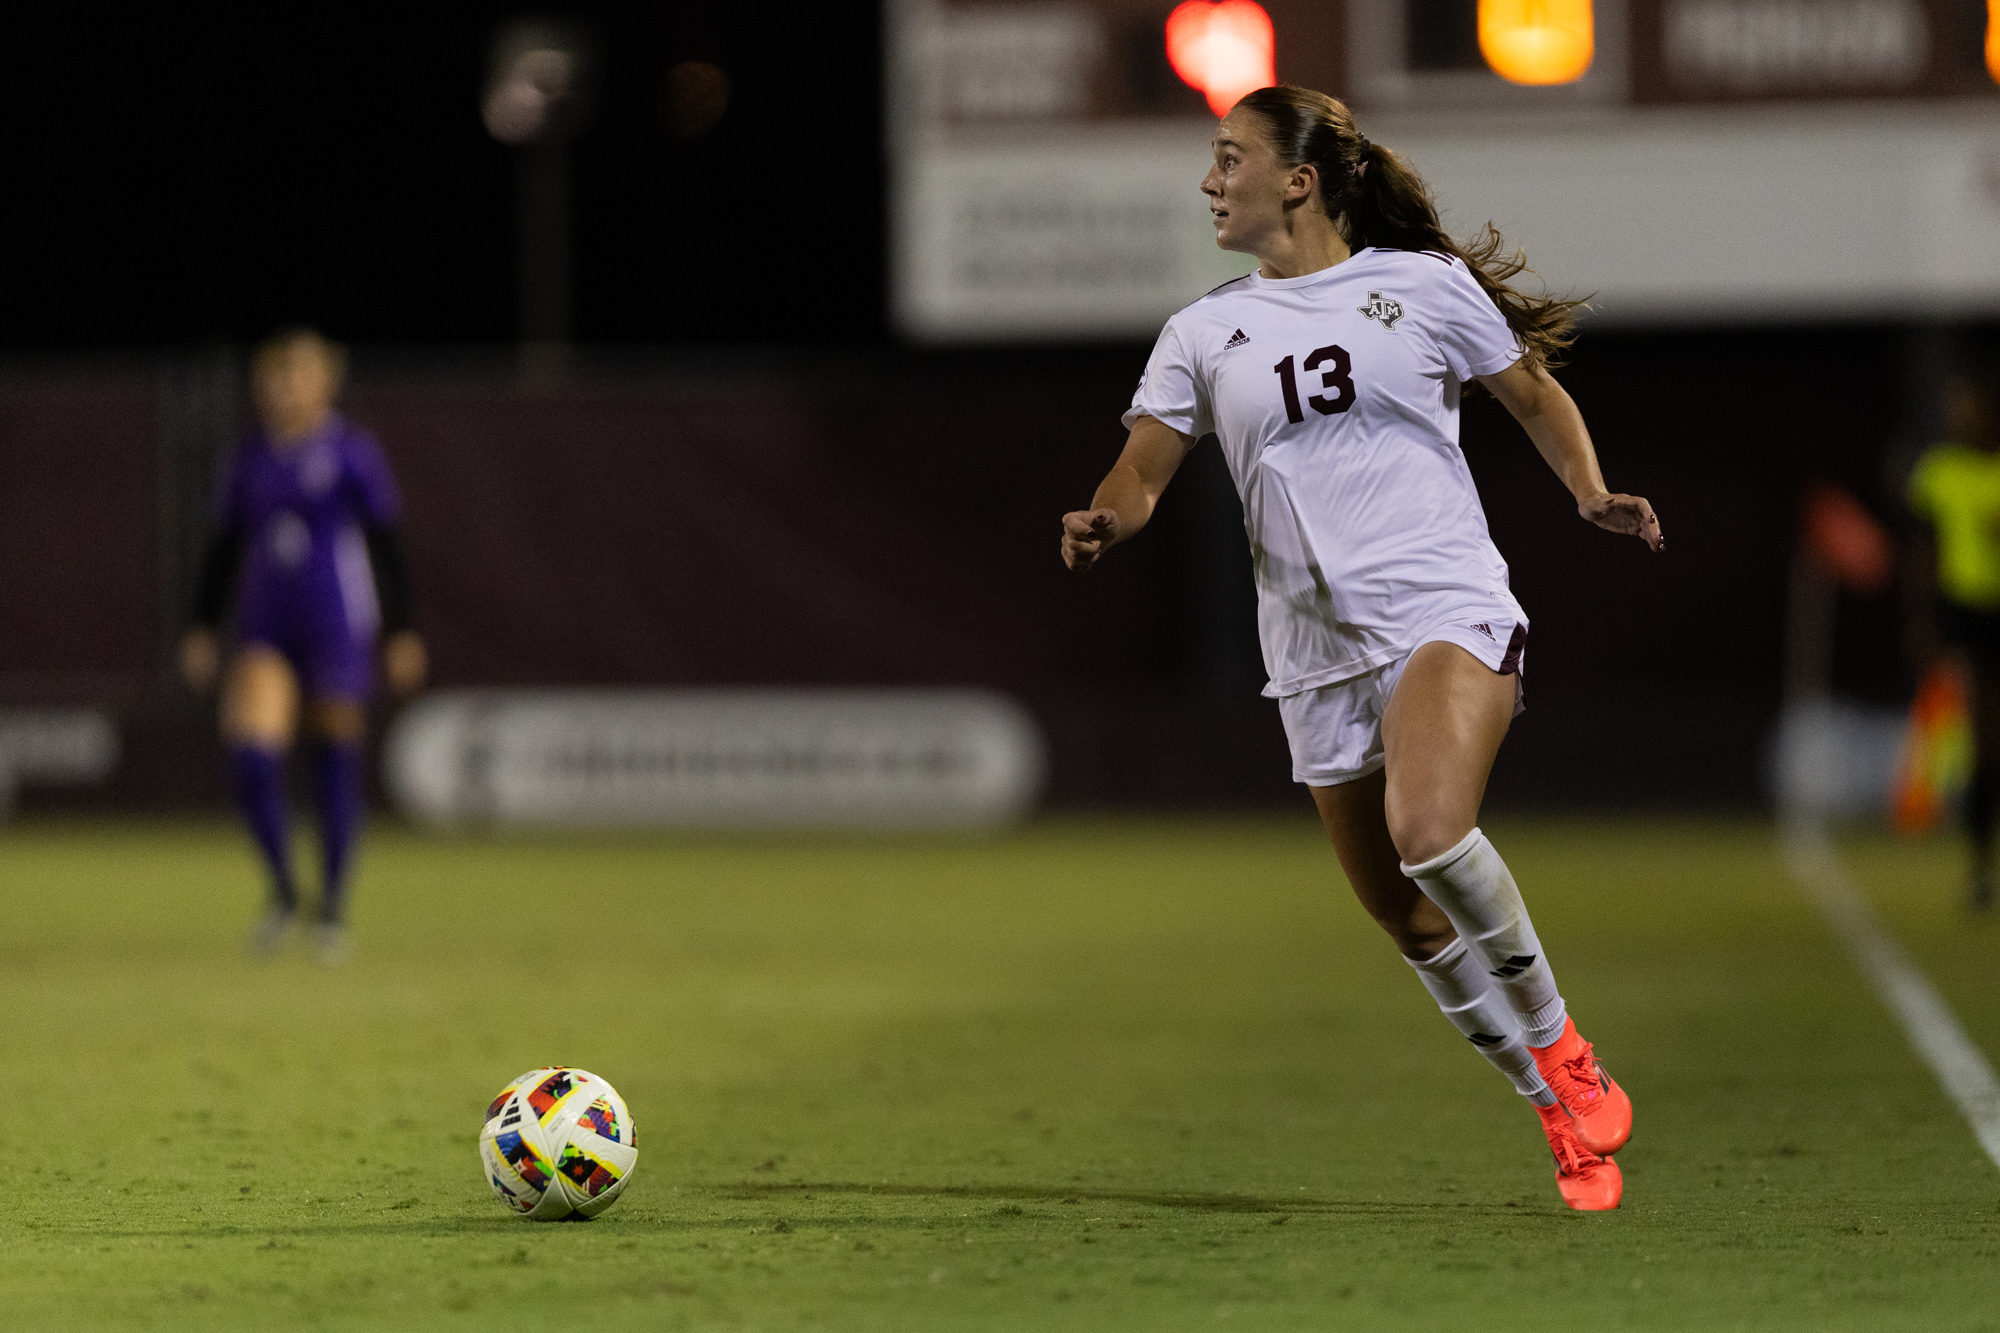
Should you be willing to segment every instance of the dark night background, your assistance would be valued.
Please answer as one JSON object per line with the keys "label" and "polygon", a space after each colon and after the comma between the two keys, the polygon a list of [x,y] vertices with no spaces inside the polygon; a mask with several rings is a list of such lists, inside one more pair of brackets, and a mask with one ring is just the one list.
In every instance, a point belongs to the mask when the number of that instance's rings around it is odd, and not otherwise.
{"label": "dark night background", "polygon": [[[1057,802],[1295,803],[1274,707],[1262,700],[1239,511],[1213,448],[1194,454],[1152,531],[1087,581],[1066,576],[1055,559],[1056,516],[1083,503],[1112,457],[1145,345],[927,351],[898,345],[886,325],[880,18],[868,5],[796,13],[746,6],[586,8],[602,54],[599,111],[573,152],[577,371],[562,388],[525,388],[507,370],[514,325],[514,160],[478,117],[487,40],[515,8],[414,5],[392,14],[330,8],[211,17],[69,9],[17,18],[0,161],[9,187],[0,397],[0,701],[93,700],[120,711],[131,756],[120,799],[157,805],[187,787],[186,754],[207,754],[208,705],[177,693],[166,670],[191,509],[161,477],[201,475],[177,460],[172,403],[274,325],[313,322],[357,348],[352,412],[382,434],[411,497],[410,545],[438,683],[982,682],[1014,691],[1051,730]],[[1524,803],[1748,806],[1760,800],[1760,749],[1777,712],[1784,576],[1803,485],[1833,478],[1896,523],[1894,455],[1915,441],[1921,330],[1834,326],[1586,334],[1563,377],[1593,425],[1611,485],[1651,497],[1670,540],[1665,558],[1585,526],[1518,430],[1490,400],[1468,405],[1464,436],[1498,541],[1534,623],[1528,711],[1500,761],[1494,797]],[[1837,689],[1889,704],[1908,686],[1893,600],[1844,600]],[[713,60],[735,84],[720,127],[691,143],[670,136],[660,115],[663,73],[684,59]]]}
{"label": "dark night background", "polygon": [[[490,139],[478,114],[490,36],[519,6],[424,4],[398,7],[38,7],[10,16],[11,73],[0,93],[7,130],[0,153],[7,188],[4,346],[11,348],[144,348],[215,337],[241,339],[291,321],[312,321],[357,344],[500,343],[514,336],[513,151]],[[576,331],[584,343],[880,343],[884,338],[880,20],[873,6],[650,5],[572,8],[594,31],[601,60],[599,113],[573,149]],[[732,105],[715,131],[689,142],[668,134],[660,109],[664,71],[685,59],[712,60],[732,76]]]}

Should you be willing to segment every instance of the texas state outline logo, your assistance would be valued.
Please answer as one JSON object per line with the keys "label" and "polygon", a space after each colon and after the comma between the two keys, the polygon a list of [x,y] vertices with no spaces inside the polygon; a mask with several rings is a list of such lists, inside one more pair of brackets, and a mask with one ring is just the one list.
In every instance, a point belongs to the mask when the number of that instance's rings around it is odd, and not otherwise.
{"label": "texas state outline logo", "polygon": [[1399,301],[1385,297],[1380,291],[1367,292],[1368,302],[1356,310],[1367,318],[1380,322],[1385,329],[1393,331],[1396,324],[1404,315],[1404,309]]}

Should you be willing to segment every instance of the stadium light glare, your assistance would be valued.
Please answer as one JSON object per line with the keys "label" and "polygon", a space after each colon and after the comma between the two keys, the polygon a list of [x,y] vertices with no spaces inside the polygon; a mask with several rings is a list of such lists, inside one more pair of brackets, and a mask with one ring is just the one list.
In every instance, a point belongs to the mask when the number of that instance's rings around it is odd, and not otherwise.
{"label": "stadium light glare", "polygon": [[481,109],[486,127],[496,140],[511,146],[567,142],[582,129],[590,111],[590,52],[583,33],[565,24],[534,20],[519,20],[502,29],[494,43]]}
{"label": "stadium light glare", "polygon": [[522,52],[510,65],[504,76],[494,82],[483,104],[483,118],[490,133],[503,144],[518,145],[543,138],[555,118],[551,112],[569,99],[575,76],[576,61],[573,52],[539,47]]}
{"label": "stadium light glare", "polygon": [[1276,83],[1274,29],[1268,13],[1254,0],[1185,0],[1170,13],[1165,26],[1166,51],[1172,69],[1186,83],[1204,94],[1211,110],[1221,117],[1246,93]]}
{"label": "stadium light glare", "polygon": [[1574,82],[1588,70],[1594,57],[1594,24],[1590,0],[1478,0],[1478,37],[1481,54],[1497,75],[1518,85],[1544,86]]}

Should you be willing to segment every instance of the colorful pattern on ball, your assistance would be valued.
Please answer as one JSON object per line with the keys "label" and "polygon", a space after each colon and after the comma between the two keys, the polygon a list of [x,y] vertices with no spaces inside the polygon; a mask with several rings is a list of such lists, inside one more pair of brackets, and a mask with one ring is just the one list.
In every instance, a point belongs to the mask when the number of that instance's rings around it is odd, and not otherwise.
{"label": "colorful pattern on ball", "polygon": [[528,1102],[540,1122],[545,1126],[578,1086],[591,1081],[590,1076],[560,1067],[529,1094]]}
{"label": "colorful pattern on ball", "polygon": [[494,1142],[502,1159],[512,1166],[527,1186],[539,1193],[546,1190],[553,1177],[546,1157],[518,1131],[501,1134]]}
{"label": "colorful pattern on ball", "polygon": [[572,1143],[564,1146],[556,1169],[590,1198],[595,1199],[620,1179],[622,1174],[612,1164],[600,1160]]}
{"label": "colorful pattern on ball", "polygon": [[606,1099],[600,1096],[584,1112],[581,1122],[603,1137],[615,1142],[631,1142],[621,1137],[618,1110]]}
{"label": "colorful pattern on ball", "polygon": [[485,1120],[489,1122],[498,1116],[516,1090],[516,1085],[509,1085],[492,1101],[486,1111]]}
{"label": "colorful pattern on ball", "polygon": [[531,1210],[537,1202],[536,1198],[526,1197],[520,1192],[512,1188],[497,1174],[489,1174],[489,1183],[503,1203],[517,1211],[524,1212]]}

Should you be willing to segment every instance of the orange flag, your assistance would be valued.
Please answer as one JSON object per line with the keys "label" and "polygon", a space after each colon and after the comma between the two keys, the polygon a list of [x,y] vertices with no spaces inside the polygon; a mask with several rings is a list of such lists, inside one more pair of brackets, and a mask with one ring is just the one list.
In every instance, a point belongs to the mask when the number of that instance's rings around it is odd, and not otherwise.
{"label": "orange flag", "polygon": [[1909,725],[1890,797],[1893,826],[1901,833],[1920,833],[1936,829],[1945,818],[1949,805],[1970,780],[1973,752],[1965,682],[1957,666],[1939,665],[1928,674],[1920,686],[1911,710]]}

